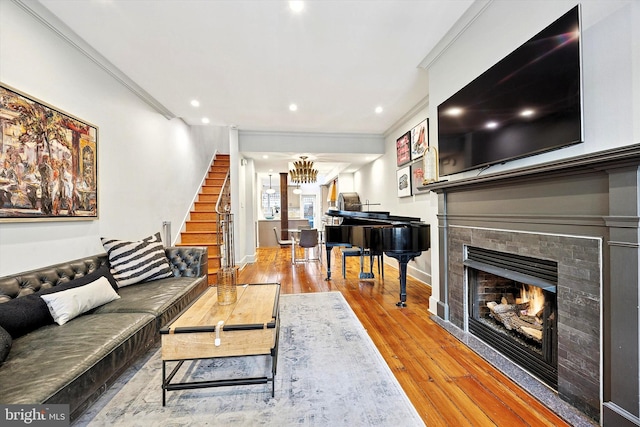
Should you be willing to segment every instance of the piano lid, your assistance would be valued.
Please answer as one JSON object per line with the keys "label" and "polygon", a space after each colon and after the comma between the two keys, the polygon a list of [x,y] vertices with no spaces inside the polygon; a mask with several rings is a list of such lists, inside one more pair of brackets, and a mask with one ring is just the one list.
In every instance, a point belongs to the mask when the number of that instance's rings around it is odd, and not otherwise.
{"label": "piano lid", "polygon": [[416,217],[409,217],[392,215],[388,212],[382,211],[367,211],[369,212],[354,211],[328,210],[326,215],[336,217],[342,217],[349,224],[356,222],[362,221],[362,223],[375,222],[379,222],[391,224],[398,224],[421,223],[421,219]]}

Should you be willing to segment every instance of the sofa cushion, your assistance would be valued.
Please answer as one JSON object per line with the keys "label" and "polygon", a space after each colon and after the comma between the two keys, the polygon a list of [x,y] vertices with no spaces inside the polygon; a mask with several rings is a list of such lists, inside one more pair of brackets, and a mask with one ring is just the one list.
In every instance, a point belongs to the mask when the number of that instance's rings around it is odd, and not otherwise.
{"label": "sofa cushion", "polygon": [[197,279],[182,277],[173,277],[152,282],[125,287],[120,289],[121,299],[112,302],[96,309],[95,314],[106,313],[144,312],[156,316],[158,320],[158,330],[176,316],[185,307],[207,288],[206,275]]}
{"label": "sofa cushion", "polygon": [[69,322],[63,327],[54,324],[43,327],[29,334],[14,340],[10,354],[0,370],[0,404],[9,404],[59,403],[70,404],[70,410],[72,414],[78,409],[78,405],[99,389],[104,389],[108,378],[117,373],[153,344],[155,333],[154,316],[142,313],[117,313],[119,314],[84,315]]}
{"label": "sofa cushion", "polygon": [[116,299],[120,298],[105,277],[100,277],[94,281],[83,286],[75,287],[59,292],[42,295],[41,297],[46,303],[54,321],[60,325],[63,325],[72,319],[92,309],[100,306]]}
{"label": "sofa cushion", "polygon": [[150,281],[162,278],[173,276],[173,273],[166,255],[159,233],[138,241],[128,241],[105,238],[101,238],[103,246],[108,255],[111,271],[119,286],[122,287],[137,283],[144,281]]}
{"label": "sofa cushion", "polygon": [[0,304],[0,327],[4,328],[14,339],[18,338],[39,328],[53,323],[54,321],[44,300],[38,295],[31,294],[5,302]]}
{"label": "sofa cushion", "polygon": [[11,348],[12,342],[12,337],[4,328],[0,327],[0,366],[5,361],[8,355]]}

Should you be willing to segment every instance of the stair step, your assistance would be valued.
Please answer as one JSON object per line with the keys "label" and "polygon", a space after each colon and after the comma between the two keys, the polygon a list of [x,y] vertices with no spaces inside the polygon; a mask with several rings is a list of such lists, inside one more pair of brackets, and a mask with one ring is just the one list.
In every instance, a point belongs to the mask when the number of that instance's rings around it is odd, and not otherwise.
{"label": "stair step", "polygon": [[201,189],[201,193],[199,194],[212,194],[218,196],[220,193],[220,187],[218,186],[213,186],[203,185]]}
{"label": "stair step", "polygon": [[194,220],[192,219],[186,222],[186,232],[191,232],[208,231],[217,232],[217,220]]}
{"label": "stair step", "polygon": [[221,188],[224,183],[224,178],[205,178],[205,182],[204,185],[211,185],[216,186]]}
{"label": "stair step", "polygon": [[215,212],[209,211],[193,211],[191,212],[190,213],[190,221],[217,221],[217,215]]}
{"label": "stair step", "polygon": [[201,244],[197,245],[191,244],[179,243],[175,245],[178,246],[194,246],[207,247],[208,251],[208,259],[210,260],[216,258],[220,258],[219,248],[217,245],[209,244]]}
{"label": "stair step", "polygon": [[201,202],[197,201],[193,203],[196,211],[206,211],[215,212],[215,207],[216,203],[214,202]]}
{"label": "stair step", "polygon": [[181,243],[189,245],[208,246],[217,241],[217,232],[203,231],[205,232],[181,232]]}
{"label": "stair step", "polygon": [[217,285],[217,270],[213,272],[210,271],[208,275],[208,285],[214,286]]}
{"label": "stair step", "polygon": [[216,203],[219,196],[220,195],[204,193],[200,193],[198,197],[198,201],[201,202],[211,202]]}

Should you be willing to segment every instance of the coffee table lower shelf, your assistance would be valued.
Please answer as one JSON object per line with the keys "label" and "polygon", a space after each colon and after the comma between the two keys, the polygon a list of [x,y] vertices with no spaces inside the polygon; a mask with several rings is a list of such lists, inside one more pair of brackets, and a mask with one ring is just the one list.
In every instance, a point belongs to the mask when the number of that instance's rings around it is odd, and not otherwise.
{"label": "coffee table lower shelf", "polygon": [[[262,377],[240,378],[225,379],[202,381],[187,382],[171,383],[172,380],[182,366],[187,360],[174,361],[178,363],[167,376],[167,363],[173,363],[170,361],[162,361],[162,376],[163,380],[162,385],[162,406],[166,406],[166,391],[190,390],[194,389],[244,385],[249,385],[266,384],[271,383],[271,397],[275,397],[275,380],[277,360],[277,345],[275,351],[271,354],[272,362],[271,377]],[[196,359],[200,361],[205,359]]]}

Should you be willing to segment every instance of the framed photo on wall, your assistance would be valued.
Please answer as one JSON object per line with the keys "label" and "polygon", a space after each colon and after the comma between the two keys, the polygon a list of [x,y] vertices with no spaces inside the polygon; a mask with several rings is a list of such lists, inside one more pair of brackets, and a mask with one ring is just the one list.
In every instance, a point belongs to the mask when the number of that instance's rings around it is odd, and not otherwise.
{"label": "framed photo on wall", "polygon": [[406,164],[410,162],[411,160],[410,145],[411,147],[411,131],[408,131],[399,138],[398,138],[396,142],[397,162],[397,166],[401,166]]}
{"label": "framed photo on wall", "polygon": [[98,128],[86,122],[26,94],[0,83],[0,222],[90,220],[98,218]]}
{"label": "framed photo on wall", "polygon": [[396,183],[398,195],[398,197],[404,197],[411,196],[412,194],[411,174],[411,170],[409,166],[407,166],[398,170],[397,171],[397,179]]}
{"label": "framed photo on wall", "polygon": [[415,195],[420,194],[418,187],[423,185],[424,176],[423,161],[418,161],[420,162],[415,162],[410,165],[411,173],[411,182],[412,194]]}
{"label": "framed photo on wall", "polygon": [[428,139],[428,134],[429,130],[428,125],[428,117],[411,130],[411,159],[412,161],[422,157],[429,144]]}

